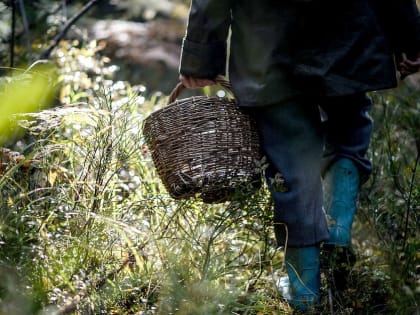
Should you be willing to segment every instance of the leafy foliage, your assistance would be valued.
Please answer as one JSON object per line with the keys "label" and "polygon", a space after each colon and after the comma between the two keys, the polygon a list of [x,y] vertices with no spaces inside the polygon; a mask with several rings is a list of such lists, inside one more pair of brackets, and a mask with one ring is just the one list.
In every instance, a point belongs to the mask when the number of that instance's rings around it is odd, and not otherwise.
{"label": "leafy foliage", "polygon": [[[17,114],[40,110],[44,107],[49,106],[52,100],[54,92],[54,68],[44,66],[37,69],[29,69],[27,71],[2,78],[0,85],[0,132],[1,136],[0,141],[0,145],[4,145],[11,136],[11,134],[17,127],[12,124],[12,116]],[[22,94],[26,94],[26,98],[22,98]]]}
{"label": "leafy foliage", "polygon": [[[9,148],[0,151],[0,314],[291,314],[291,309],[279,295],[275,285],[277,278],[284,275],[283,250],[275,248],[271,219],[271,203],[265,187],[250,198],[217,205],[206,205],[196,200],[175,201],[170,198],[158,179],[141,132],[142,121],[148,114],[164,105],[166,98],[160,93],[152,93],[143,86],[136,86],[114,79],[118,70],[102,52],[102,46],[96,42],[80,39],[62,42],[54,52],[53,59],[57,66],[59,91],[53,107],[36,113],[22,113],[17,120],[28,134]],[[418,227],[419,189],[419,90],[403,84],[400,89],[371,94],[374,104],[372,113],[376,127],[369,155],[374,163],[374,173],[363,189],[354,235],[359,260],[351,272],[352,286],[341,299],[333,299],[334,314],[416,314],[419,297],[419,231]],[[323,278],[321,313],[332,313],[328,282]]]}

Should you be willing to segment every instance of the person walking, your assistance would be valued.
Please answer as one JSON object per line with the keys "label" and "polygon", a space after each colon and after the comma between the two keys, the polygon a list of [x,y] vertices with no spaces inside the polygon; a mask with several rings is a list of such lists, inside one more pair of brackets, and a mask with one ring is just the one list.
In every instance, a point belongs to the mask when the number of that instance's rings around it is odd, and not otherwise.
{"label": "person walking", "polygon": [[[368,114],[371,107],[371,101],[366,93],[370,91],[392,88],[398,84],[396,67],[402,78],[418,71],[420,64],[420,16],[415,0],[357,0],[344,2],[332,0],[192,0],[185,37],[183,41],[179,72],[181,81],[186,88],[196,88],[214,84],[216,76],[228,74],[237,103],[255,119],[264,153],[269,163],[266,174],[274,206],[274,230],[277,242],[286,248],[285,261],[288,277],[289,301],[293,308],[302,311],[311,310],[320,300],[320,247],[337,257],[352,263],[351,230],[360,188],[372,171],[372,165],[366,155],[372,132],[372,121]],[[270,179],[275,178],[276,174],[282,174],[286,189],[278,191]]]}

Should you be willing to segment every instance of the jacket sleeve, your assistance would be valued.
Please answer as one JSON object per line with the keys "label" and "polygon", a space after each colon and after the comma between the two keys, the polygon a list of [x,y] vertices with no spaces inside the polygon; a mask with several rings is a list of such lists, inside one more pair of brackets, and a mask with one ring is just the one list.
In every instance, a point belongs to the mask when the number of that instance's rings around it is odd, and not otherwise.
{"label": "jacket sleeve", "polygon": [[415,0],[374,0],[377,13],[386,35],[392,46],[395,52],[404,52],[410,54],[414,54],[420,51],[420,14]]}
{"label": "jacket sleeve", "polygon": [[190,10],[186,34],[183,40],[179,73],[193,76],[199,78],[214,78],[220,74],[225,74],[226,68],[227,44],[227,38],[231,20],[230,0],[192,0]]}

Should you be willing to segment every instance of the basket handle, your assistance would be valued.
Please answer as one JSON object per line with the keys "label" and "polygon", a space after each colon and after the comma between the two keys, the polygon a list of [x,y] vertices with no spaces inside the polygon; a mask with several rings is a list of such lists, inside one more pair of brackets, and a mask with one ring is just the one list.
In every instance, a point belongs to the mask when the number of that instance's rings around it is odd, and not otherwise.
{"label": "basket handle", "polygon": [[[172,91],[169,96],[168,103],[169,104],[175,101],[176,99],[185,88],[186,90],[186,87],[181,83],[183,82],[179,82],[176,86]],[[233,94],[232,91],[232,87],[229,81],[227,81],[224,77],[220,76],[217,76],[215,80],[217,84],[224,88]]]}

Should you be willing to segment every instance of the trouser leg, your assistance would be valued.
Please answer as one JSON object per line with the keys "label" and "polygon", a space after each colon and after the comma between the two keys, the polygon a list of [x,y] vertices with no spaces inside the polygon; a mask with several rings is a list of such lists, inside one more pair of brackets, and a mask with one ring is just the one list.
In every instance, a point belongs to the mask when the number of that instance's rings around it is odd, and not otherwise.
{"label": "trouser leg", "polygon": [[288,277],[287,288],[289,301],[294,308],[304,311],[311,309],[319,300],[320,281],[319,244],[328,238],[328,232],[325,216],[322,210],[322,192],[320,167],[322,152],[322,134],[319,110],[316,104],[302,98],[293,100],[272,106],[262,107],[255,110],[254,115],[256,119],[262,146],[269,165],[266,171],[267,180],[274,203],[274,228],[277,241],[279,245],[287,245],[285,261]]}
{"label": "trouser leg", "polygon": [[349,247],[351,242],[351,228],[356,210],[358,195],[361,182],[370,174],[372,166],[366,155],[369,145],[372,129],[372,121],[368,114],[371,104],[370,99],[364,94],[358,94],[344,97],[325,98],[320,105],[326,115],[326,119],[323,124],[325,133],[325,142],[323,162],[324,188],[324,208],[329,220],[330,239],[328,243],[340,246]]}
{"label": "trouser leg", "polygon": [[[253,113],[256,120],[264,153],[267,158],[269,166],[265,173],[274,202],[274,227],[277,240],[280,245],[284,245],[287,240],[287,246],[312,246],[328,238],[328,231],[325,217],[322,207],[322,193],[320,167],[322,152],[322,133],[318,106],[303,98],[298,98],[276,105],[257,108]],[[284,181],[284,185],[275,185],[279,173]]]}
{"label": "trouser leg", "polygon": [[324,150],[322,164],[322,173],[324,174],[333,163],[342,158],[347,158],[353,161],[357,167],[361,175],[361,181],[364,182],[373,169],[370,160],[367,158],[366,153],[369,147],[373,124],[372,120],[369,115],[369,111],[372,105],[370,99],[363,93],[353,95],[338,97],[329,97],[321,100],[320,106],[324,113],[326,118],[323,123],[323,127],[325,138]]}
{"label": "trouser leg", "polygon": [[370,100],[363,94],[344,97],[325,99],[321,106],[327,116],[324,122],[325,134],[325,146],[323,166],[324,207],[328,220],[330,238],[324,243],[323,247],[326,252],[325,257],[333,286],[340,292],[346,287],[350,270],[355,261],[355,256],[351,248],[351,230],[357,207],[358,196],[361,183],[366,180],[371,171],[371,164],[366,155],[369,145],[372,129],[372,121],[368,114],[371,104]]}

